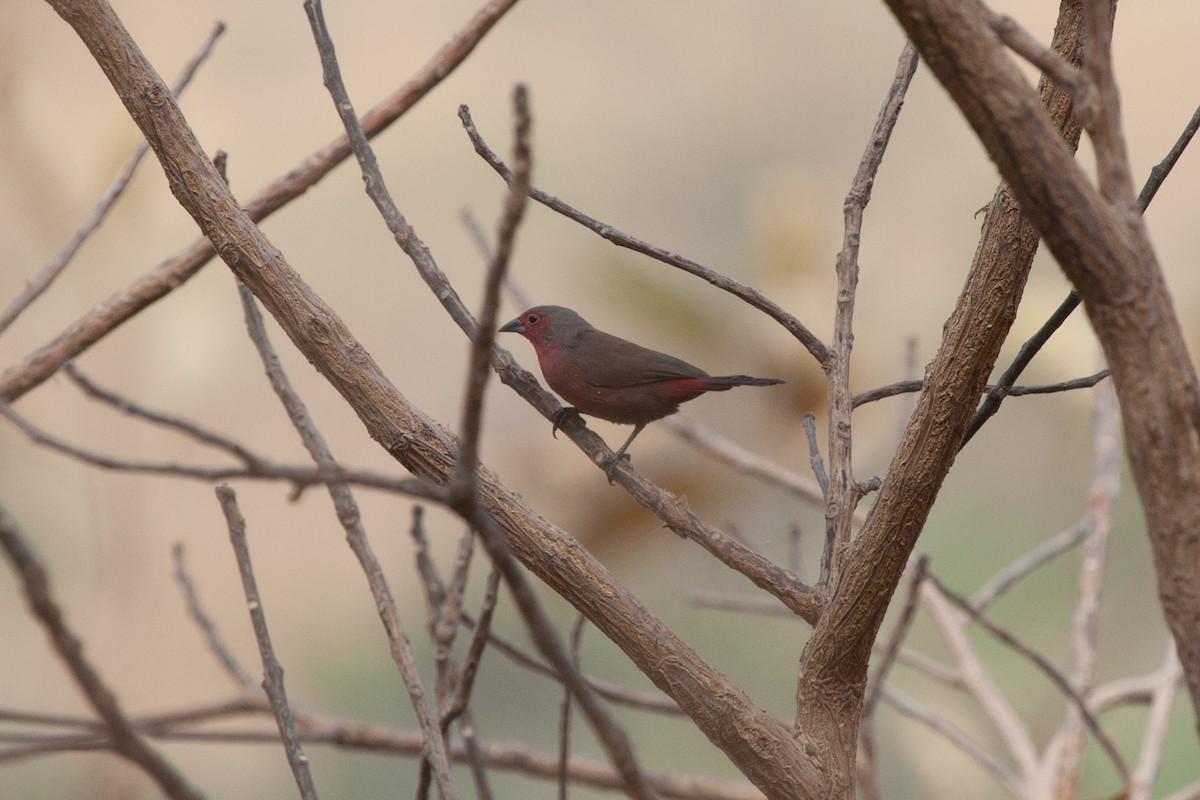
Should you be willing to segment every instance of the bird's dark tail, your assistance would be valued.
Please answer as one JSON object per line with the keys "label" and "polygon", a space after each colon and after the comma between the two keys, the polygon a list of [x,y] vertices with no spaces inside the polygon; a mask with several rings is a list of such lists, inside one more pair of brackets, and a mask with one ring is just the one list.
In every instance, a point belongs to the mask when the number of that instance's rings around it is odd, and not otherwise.
{"label": "bird's dark tail", "polygon": [[712,376],[706,380],[708,391],[723,391],[738,386],[765,386],[783,384],[783,380],[771,378],[761,378],[742,375],[735,375],[731,376]]}

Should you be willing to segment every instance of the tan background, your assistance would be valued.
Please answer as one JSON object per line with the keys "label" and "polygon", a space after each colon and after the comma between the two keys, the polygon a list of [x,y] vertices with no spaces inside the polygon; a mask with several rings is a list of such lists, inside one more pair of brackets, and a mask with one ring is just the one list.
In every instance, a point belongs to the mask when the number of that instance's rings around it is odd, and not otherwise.
{"label": "tan background", "polygon": [[[601,220],[763,289],[827,338],[843,199],[904,41],[882,3],[524,2],[503,20],[466,64],[375,143],[394,197],[461,294],[476,305],[483,266],[459,217],[468,208],[492,231],[504,187],[473,153],[455,113],[466,102],[489,143],[507,153],[513,83],[529,84],[535,118],[535,183]],[[209,485],[104,473],[34,447],[9,426],[0,426],[0,495],[45,559],[72,624],[131,712],[151,712],[224,697],[229,686],[187,622],[171,579],[170,544],[182,540],[208,607],[249,668],[257,663],[222,519]],[[781,376],[788,387],[715,396],[688,406],[685,415],[808,475],[800,413],[822,410],[824,388],[810,358],[767,319],[707,285],[613,246],[537,206],[521,232],[513,275],[532,300],[573,306],[599,326],[679,355],[710,370]],[[971,256],[996,173],[930,74],[919,70],[865,219],[856,332],[856,389],[904,378],[905,340],[916,337],[919,366],[930,358]],[[538,509],[581,539],[681,634],[776,713],[790,715],[802,625],[699,610],[686,603],[689,588],[751,588],[658,526],[503,386],[492,386],[482,457]],[[136,142],[135,127],[70,29],[43,3],[6,7],[0,42],[0,299],[6,303],[74,231]],[[230,27],[182,103],[206,150],[226,149],[233,189],[247,197],[339,132],[299,2],[127,0],[116,9],[168,81],[219,18]],[[289,504],[287,486],[239,484],[262,591],[296,704],[408,726],[412,716],[386,652],[364,583],[322,492]],[[294,266],[339,313],[410,400],[449,426],[457,424],[465,342],[392,242],[349,163],[263,225]],[[1086,506],[1089,394],[1012,401],[957,462],[919,548],[951,583],[967,592],[1009,559],[1075,520]],[[80,368],[141,402],[203,422],[266,453],[302,462],[302,452],[260,374],[227,268],[212,262],[195,279],[84,354]],[[150,159],[113,215],[55,287],[0,340],[0,364],[11,364],[112,292],[194,239],[196,228],[174,202]],[[1167,152],[1200,98],[1199,8],[1189,0],[1122,3],[1115,48],[1133,162],[1139,179]],[[474,2],[361,2],[326,8],[348,86],[360,112],[408,78],[476,8]],[[804,526],[810,578],[821,517],[810,507],[704,462],[658,425],[638,438],[632,457],[653,479],[687,496],[698,512],[783,558],[790,523]],[[1102,678],[1157,665],[1165,641],[1135,501],[1128,487],[1119,505],[1102,632]],[[17,410],[61,437],[128,458],[220,463],[220,457],[87,402],[60,377],[22,399]],[[0,706],[78,714],[81,699],[26,614],[9,572],[0,579]],[[888,797],[1002,796],[972,764],[910,722],[883,716],[883,766]],[[59,756],[0,767],[0,797],[156,797],[148,781],[110,756]],[[1195,330],[1200,156],[1187,153],[1147,215],[1181,313]],[[482,734],[553,749],[558,690],[488,656],[476,712]],[[281,753],[267,746],[170,745],[166,751],[214,798],[287,797],[293,791]],[[409,502],[360,491],[366,525],[408,610],[407,625],[429,665],[408,537]],[[997,612],[1058,659],[1074,581],[1070,559],[1046,569]],[[344,462],[397,473],[344,406],[273,328],[287,367]],[[329,797],[408,795],[412,763],[310,749],[319,788]],[[649,766],[733,775],[720,754],[683,724],[626,714]],[[1072,320],[1028,372],[1032,383],[1092,373],[1097,359],[1083,318]],[[857,470],[864,477],[884,471],[906,403],[894,399],[858,413]],[[1014,336],[1023,341],[1068,290],[1054,263],[1040,258]],[[1059,704],[1056,693],[1014,657],[993,649],[1006,683],[1029,715]],[[1161,788],[1195,779],[1196,743],[1179,713]],[[593,631],[584,658],[595,673],[641,686],[641,681]],[[1056,3],[996,3],[1047,40]],[[461,526],[434,512],[427,525],[446,566]],[[500,797],[552,797],[553,786],[497,777]],[[1140,711],[1112,718],[1118,737],[1137,737]],[[532,350],[515,336],[501,341],[532,369]],[[951,716],[987,738],[969,708]],[[1091,795],[1112,788],[1110,773],[1099,768]],[[500,621],[512,638],[523,638],[506,607]],[[614,444],[625,429],[591,422]],[[570,610],[546,598],[566,630]],[[901,673],[906,690],[927,685]]]}

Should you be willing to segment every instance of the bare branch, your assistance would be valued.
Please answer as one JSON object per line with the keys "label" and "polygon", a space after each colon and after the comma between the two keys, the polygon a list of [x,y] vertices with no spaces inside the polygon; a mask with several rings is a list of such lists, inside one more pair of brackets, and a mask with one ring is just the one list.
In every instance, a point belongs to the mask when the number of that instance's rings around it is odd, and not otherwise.
{"label": "bare branch", "polygon": [[970,606],[969,601],[951,591],[934,576],[930,576],[930,580],[936,587],[938,593],[967,614],[973,621],[979,624],[1015,651],[1029,660],[1059,688],[1080,714],[1084,722],[1106,753],[1126,785],[1131,781],[1128,766],[1119,749],[1104,729],[1087,703],[1071,685],[1070,681],[1041,654],[1023,642],[1008,630],[988,618]]}
{"label": "bare branch", "polygon": [[120,755],[139,766],[156,782],[167,796],[176,800],[199,800],[204,796],[189,784],[180,772],[144,740],[120,706],[115,695],[83,653],[83,643],[67,626],[63,612],[53,597],[45,569],[24,540],[15,520],[4,507],[0,507],[0,543],[14,572],[21,583],[23,593],[32,613],[45,630],[59,657],[69,671],[88,702],[104,722],[110,739],[108,746]]}
{"label": "bare branch", "polygon": [[[671,415],[660,421],[664,426],[682,439],[694,445],[717,460],[743,473],[757,478],[770,485],[783,489],[793,495],[818,505],[823,505],[824,498],[819,484],[815,481],[793,472],[749,450],[722,436],[714,430],[682,415]],[[858,521],[865,519],[865,514],[861,514]]]}
{"label": "bare branch", "polygon": [[[1098,646],[1099,604],[1111,525],[1111,507],[1119,487],[1121,465],[1118,412],[1110,384],[1094,393],[1093,428],[1093,473],[1088,499],[1088,533],[1082,544],[1078,595],[1071,631],[1071,667],[1068,683],[1080,698],[1088,696],[1094,681]],[[1084,720],[1077,707],[1069,705],[1056,737],[1057,746],[1050,747],[1056,758],[1056,796],[1069,796],[1077,793],[1082,768],[1085,737]]]}
{"label": "bare branch", "polygon": [[8,419],[32,441],[80,461],[105,469],[196,479],[212,483],[234,479],[245,479],[288,482],[300,488],[334,482],[353,484],[396,492],[420,498],[436,500],[441,496],[425,482],[418,479],[399,479],[374,473],[343,469],[338,466],[328,469],[274,464],[256,456],[255,465],[246,467],[208,467],[162,462],[138,462],[112,457],[69,444],[41,430],[16,413],[8,404],[0,402],[0,415]]}
{"label": "bare branch", "polygon": [[[1164,750],[1165,740],[1181,672],[1174,639],[1168,641],[1162,665],[1156,672],[1150,675],[1150,709],[1146,720],[1140,753],[1132,776],[1128,794],[1129,800],[1150,800]],[[1192,791],[1200,795],[1200,783],[1193,785]]]}
{"label": "bare branch", "polygon": [[[368,540],[355,499],[347,484],[331,481],[326,484],[348,543],[358,560],[366,578],[386,635],[392,657],[400,673],[421,728],[428,739],[428,753],[443,800],[450,800],[455,794],[449,766],[435,716],[429,706],[413,656],[412,649],[383,569]],[[327,441],[316,427],[301,400],[290,384],[268,339],[261,315],[250,291],[240,281],[238,287],[250,336],[263,362],[268,378],[305,446],[320,470],[330,472],[338,467]]]}
{"label": "bare branch", "polygon": [[1200,108],[1197,108],[1183,131],[1172,148],[1160,163],[1154,166],[1137,199],[1138,206],[1143,210],[1147,209],[1159,189],[1197,132],[1200,128]]}
{"label": "bare branch", "polygon": [[214,623],[202,606],[197,591],[186,568],[183,542],[176,542],[172,550],[175,567],[174,576],[184,598],[188,613],[199,629],[205,642],[225,671],[232,679],[239,689],[248,690],[254,688],[254,681],[236,659],[218,632]]}
{"label": "bare branch", "polygon": [[475,475],[478,462],[478,445],[483,404],[483,394],[490,371],[489,367],[496,330],[500,288],[507,273],[517,230],[525,212],[532,169],[532,158],[529,138],[531,123],[526,88],[518,84],[513,95],[515,126],[514,160],[516,167],[512,177],[499,230],[497,246],[488,271],[483,294],[483,306],[472,340],[464,405],[459,461],[447,487],[451,496],[466,504],[474,504],[477,484]]}
{"label": "bare branch", "polygon": [[1086,96],[1090,88],[1082,71],[1064,57],[1058,50],[1043,44],[1027,30],[1009,16],[987,10],[990,27],[1008,47],[1038,68],[1047,76],[1069,91],[1075,97],[1076,106],[1086,102]]}
{"label": "bare branch", "polygon": [[[626,780],[627,789],[636,799],[649,800],[653,795],[638,764],[626,735],[570,662],[563,646],[512,554],[508,544],[492,516],[475,499],[477,489],[466,496],[456,496],[451,489],[442,498],[477,529],[493,561],[503,576],[539,649],[557,669],[578,699],[614,764]],[[325,83],[344,126],[363,174],[368,193],[401,246],[431,283],[445,280],[422,243],[395,204],[383,180],[374,154],[362,130],[341,77],[332,42],[325,25],[320,0],[306,0],[304,5],[320,52]],[[494,317],[501,270],[494,269],[495,280],[489,284],[494,297],[486,303]],[[512,215],[513,230],[520,216],[519,212]],[[464,308],[464,324],[470,319]],[[522,180],[514,177],[514,186]],[[445,797],[450,797],[439,783]],[[498,257],[494,263],[503,265]]]}
{"label": "bare branch", "polygon": [[[34,301],[44,293],[69,264],[86,240],[102,223],[111,209],[123,194],[141,161],[149,151],[149,145],[143,137],[123,165],[89,215],[58,253],[53,260],[46,264],[0,314],[0,333],[7,329]],[[191,81],[199,67],[210,57],[217,40],[225,31],[224,22],[217,22],[197,52],[184,66],[172,89],[174,95],[179,96]]]}
{"label": "bare branch", "polygon": [[303,800],[316,800],[317,796],[309,768],[308,759],[303,750],[287,698],[283,677],[283,669],[274,653],[251,562],[247,540],[245,520],[239,509],[234,491],[227,484],[216,487],[216,493],[226,520],[231,541],[236,558],[255,637],[258,643],[264,674],[262,686],[269,700],[292,772]]}
{"label": "bare branch", "polygon": [[72,363],[63,365],[63,373],[89,397],[104,403],[127,415],[173,430],[206,445],[225,451],[244,463],[249,468],[262,467],[267,463],[265,459],[253,453],[246,447],[235,441],[184,418],[150,409],[113,391],[101,387],[89,379]]}
{"label": "bare branch", "polygon": [[918,559],[910,581],[909,591],[897,622],[881,649],[882,653],[865,693],[859,728],[859,749],[856,768],[859,779],[859,788],[866,800],[881,800],[876,767],[875,749],[875,712],[890,672],[898,657],[901,646],[910,629],[920,597],[919,590],[927,572],[928,558],[923,556]]}
{"label": "bare branch", "polygon": [[940,735],[996,778],[1015,798],[1023,798],[1027,796],[1018,777],[1014,771],[989,754],[986,749],[958,727],[917,704],[914,700],[892,688],[883,687],[883,698],[900,713],[923,724]]}
{"label": "bare branch", "polygon": [[[278,744],[277,730],[247,731],[244,725],[225,729],[215,728],[214,723],[248,714],[265,715],[271,713],[265,700],[252,704],[243,699],[134,719],[135,726],[147,737],[165,741],[234,744]],[[425,745],[421,731],[395,728],[370,722],[295,711],[303,743],[310,745],[329,745],[353,752],[394,754],[400,756],[419,757]],[[0,743],[12,743],[0,751],[0,763],[69,750],[96,750],[111,746],[103,731],[93,720],[0,710],[0,720],[58,728],[72,728],[74,732],[44,735],[0,732]],[[763,794],[747,782],[688,774],[652,772],[647,777],[661,797],[682,800],[763,800]],[[537,779],[556,781],[560,770],[557,753],[538,750],[520,742],[500,740],[478,741],[478,755],[487,767]],[[621,790],[622,779],[609,764],[594,758],[572,756],[567,765],[572,783],[599,789]],[[457,763],[469,759],[466,741],[451,740],[447,754]],[[24,753],[15,752],[22,742],[27,745]]]}
{"label": "bare branch", "polygon": [[[955,613],[951,607],[948,596],[942,592],[935,578],[931,574],[922,585],[921,594],[924,605],[938,629],[941,636],[953,655],[964,685],[981,706],[1015,764],[1024,789],[1028,790],[1035,786],[1040,767],[1038,755],[1030,733],[1010,703],[988,673],[977,651],[967,633],[968,616]],[[1017,796],[1026,797],[1026,791],[1020,791]]]}
{"label": "bare branch", "polygon": [[852,456],[852,423],[853,401],[850,379],[853,340],[853,316],[859,276],[858,259],[864,212],[870,200],[874,182],[918,64],[917,50],[907,41],[899,57],[894,77],[843,204],[844,226],[843,246],[836,259],[837,286],[833,336],[828,356],[822,365],[827,376],[828,428],[828,482],[821,482],[826,495],[825,512],[826,533],[820,582],[822,596],[827,597],[831,586],[838,581],[845,544],[851,539],[856,509],[865,492],[854,476]]}
{"label": "bare branch", "polygon": [[1018,581],[1034,570],[1077,544],[1087,536],[1090,522],[1084,519],[1041,543],[1036,547],[1016,558],[986,581],[970,598],[971,606],[982,611]]}
{"label": "bare branch", "polygon": [[[777,322],[803,345],[818,362],[823,364],[828,356],[827,347],[796,318],[754,288],[736,281],[696,262],[673,252],[648,244],[591,217],[535,187],[529,189],[530,197],[556,212],[586,227],[617,246],[633,250],[702,278],[711,284],[739,298]],[[511,183],[513,172],[485,142],[475,126],[467,106],[462,104],[459,109],[459,115],[477,153],[507,182]]]}
{"label": "bare branch", "polygon": [[[186,249],[174,255],[92,308],[53,340],[25,357],[22,361],[0,373],[0,398],[10,403],[54,374],[58,369],[132,317],[185,282],[217,254],[208,238],[203,236]],[[362,126],[366,136],[373,137],[387,128],[454,71],[517,0],[489,0],[425,64],[410,80],[362,116]],[[352,154],[346,135],[342,135],[315,151],[244,204],[245,213],[257,223],[307,191]],[[51,4],[62,14],[73,14],[74,2],[54,0]]]}

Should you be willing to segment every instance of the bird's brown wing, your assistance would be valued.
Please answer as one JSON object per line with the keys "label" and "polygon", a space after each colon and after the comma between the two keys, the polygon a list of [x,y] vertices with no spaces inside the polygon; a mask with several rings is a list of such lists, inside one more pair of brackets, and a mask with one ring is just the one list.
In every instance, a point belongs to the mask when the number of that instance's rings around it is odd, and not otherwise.
{"label": "bird's brown wing", "polygon": [[585,332],[574,346],[577,362],[584,378],[590,385],[600,387],[620,387],[640,385],[684,378],[707,377],[706,372],[682,360],[661,352],[652,350],[596,329]]}

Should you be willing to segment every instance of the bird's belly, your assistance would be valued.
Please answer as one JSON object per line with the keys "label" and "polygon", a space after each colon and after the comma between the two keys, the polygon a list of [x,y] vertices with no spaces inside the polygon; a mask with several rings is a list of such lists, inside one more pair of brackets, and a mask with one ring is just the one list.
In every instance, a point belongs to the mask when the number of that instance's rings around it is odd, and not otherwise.
{"label": "bird's belly", "polygon": [[561,395],[584,414],[620,424],[643,424],[676,413],[680,402],[692,397],[667,396],[662,385],[650,383],[642,385],[623,387],[603,387],[587,386],[582,390],[568,394],[560,391]]}

